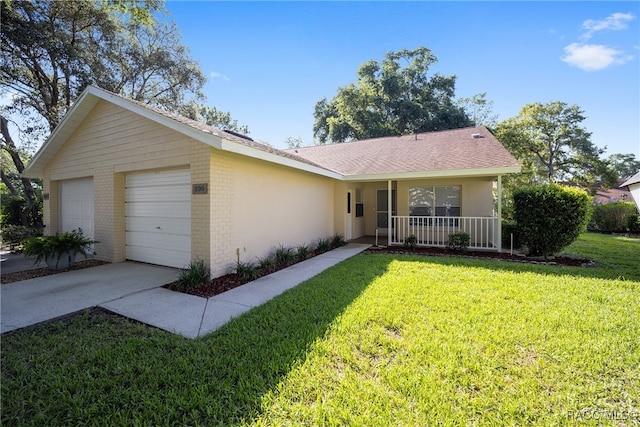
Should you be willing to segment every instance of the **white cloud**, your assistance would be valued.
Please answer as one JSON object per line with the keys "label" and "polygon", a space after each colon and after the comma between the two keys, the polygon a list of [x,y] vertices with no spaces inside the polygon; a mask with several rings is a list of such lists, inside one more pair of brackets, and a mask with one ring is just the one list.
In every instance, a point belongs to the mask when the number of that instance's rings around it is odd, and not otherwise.
{"label": "white cloud", "polygon": [[613,14],[602,20],[587,20],[583,22],[583,26],[587,31],[583,35],[583,39],[588,39],[592,37],[595,32],[606,30],[623,30],[628,28],[628,22],[636,18],[632,13],[622,13],[618,12]]}
{"label": "white cloud", "polygon": [[223,74],[213,71],[212,70],[209,74],[209,76],[213,79],[221,78],[225,80],[226,81],[230,81],[230,78],[227,76]]}
{"label": "white cloud", "polygon": [[616,64],[623,64],[633,59],[633,56],[624,54],[625,53],[603,45],[584,44],[572,43],[564,48],[566,55],[561,59],[565,62],[586,71],[595,71],[603,69]]}

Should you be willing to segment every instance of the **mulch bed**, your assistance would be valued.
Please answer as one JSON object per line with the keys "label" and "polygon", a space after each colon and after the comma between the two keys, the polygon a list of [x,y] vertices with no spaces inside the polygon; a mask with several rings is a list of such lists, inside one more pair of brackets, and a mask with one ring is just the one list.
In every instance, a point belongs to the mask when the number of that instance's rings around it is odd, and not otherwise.
{"label": "mulch bed", "polygon": [[53,271],[46,267],[6,274],[3,273],[0,278],[1,283],[4,284],[40,277],[52,275],[68,271],[77,270],[107,264],[107,262],[95,260],[85,260],[76,262],[70,269]]}
{"label": "mulch bed", "polygon": [[[585,259],[562,256],[550,257],[546,260],[538,257],[528,257],[521,255],[511,255],[507,253],[501,253],[489,251],[474,251],[458,252],[441,248],[430,247],[426,248],[422,247],[413,249],[396,246],[387,247],[379,246],[380,247],[372,246],[364,252],[367,253],[378,253],[401,254],[432,256],[467,257],[469,258],[488,259],[492,259],[516,262],[552,265],[577,266],[581,267],[594,265],[592,261]],[[214,279],[209,282],[195,289],[185,292],[188,294],[206,298],[214,296],[235,288],[249,282],[241,279],[235,274],[228,274]],[[176,290],[176,282],[163,286],[171,290]],[[272,272],[261,272],[258,277],[262,277]]]}
{"label": "mulch bed", "polygon": [[481,259],[492,259],[506,261],[536,264],[584,267],[594,265],[593,261],[588,259],[563,256],[550,256],[546,260],[542,257],[528,257],[521,254],[510,255],[509,253],[489,251],[469,251],[461,252],[435,247],[420,247],[412,249],[404,247],[396,246],[385,247],[383,246],[372,246],[364,252],[370,253],[409,254],[413,255],[436,256],[463,257]]}
{"label": "mulch bed", "polygon": [[[208,298],[225,292],[240,286],[248,282],[249,281],[243,281],[235,274],[228,274],[223,276],[212,279],[211,282],[202,285],[195,289],[187,291],[185,293],[201,297]],[[176,288],[176,282],[163,286],[166,288],[171,290],[178,291]],[[267,274],[263,274],[258,277],[260,277]]]}

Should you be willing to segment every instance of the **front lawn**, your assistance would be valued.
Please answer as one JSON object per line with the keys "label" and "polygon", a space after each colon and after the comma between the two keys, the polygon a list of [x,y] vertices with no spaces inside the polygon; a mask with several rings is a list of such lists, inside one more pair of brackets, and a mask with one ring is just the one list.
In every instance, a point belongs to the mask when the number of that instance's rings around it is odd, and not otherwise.
{"label": "front lawn", "polygon": [[614,424],[640,422],[640,268],[640,240],[586,234],[568,252],[594,258],[598,266],[586,268],[545,266],[451,258],[362,254],[348,260],[228,324],[219,331],[199,340],[189,340],[112,315],[87,313],[67,321],[32,327],[2,336],[2,425],[71,425],[305,425],[543,425]]}

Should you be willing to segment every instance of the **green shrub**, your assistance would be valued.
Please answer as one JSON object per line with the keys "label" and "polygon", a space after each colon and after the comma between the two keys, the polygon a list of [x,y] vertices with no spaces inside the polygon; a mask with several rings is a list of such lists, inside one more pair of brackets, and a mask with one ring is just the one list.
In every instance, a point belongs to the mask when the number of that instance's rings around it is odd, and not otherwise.
{"label": "green shrub", "polygon": [[284,245],[279,245],[276,249],[274,255],[275,263],[278,268],[282,268],[286,267],[290,265],[294,262],[295,258],[294,250],[292,248],[283,246]]}
{"label": "green shrub", "polygon": [[339,234],[335,234],[331,239],[330,243],[330,247],[333,248],[337,248],[346,245],[346,240]]}
{"label": "green shrub", "polygon": [[547,256],[558,252],[576,240],[585,229],[589,219],[590,209],[590,197],[584,190],[551,184],[534,186],[521,188],[514,193],[514,218],[517,224],[522,244],[527,247],[529,254]]}
{"label": "green shrub", "polygon": [[502,244],[503,248],[511,248],[511,236],[513,233],[513,248],[519,248],[522,246],[520,240],[518,227],[516,221],[504,220],[502,222]]}
{"label": "green shrub", "polygon": [[258,269],[267,274],[274,272],[276,268],[275,267],[275,262],[272,256],[268,255],[263,258],[259,258],[258,261]]}
{"label": "green shrub", "polygon": [[297,247],[296,252],[296,260],[299,261],[303,261],[307,259],[309,255],[309,248],[306,244],[302,244]]}
{"label": "green shrub", "polygon": [[318,253],[322,253],[326,252],[330,249],[331,245],[331,242],[329,238],[321,238],[317,241],[316,246],[316,252]]}
{"label": "green shrub", "polygon": [[24,240],[28,238],[33,237],[39,236],[42,234],[41,230],[27,227],[20,225],[6,224],[2,226],[1,232],[2,243],[8,245],[12,248],[14,248],[20,244]]}
{"label": "green shrub", "polygon": [[211,273],[209,268],[202,259],[191,260],[188,266],[180,271],[175,287],[176,291],[185,292],[193,290],[206,283],[210,280]]}
{"label": "green shrub", "polygon": [[463,232],[458,233],[454,233],[449,235],[449,239],[447,243],[447,249],[463,252],[467,250],[470,243],[470,234]]}
{"label": "green shrub", "polygon": [[241,281],[246,282],[252,281],[256,279],[260,276],[259,271],[255,264],[249,262],[245,262],[237,261],[235,272],[237,276]]}
{"label": "green shrub", "polygon": [[640,234],[640,215],[636,214],[632,214],[627,217],[627,227],[630,233],[636,234]]}
{"label": "green shrub", "polygon": [[407,247],[413,250],[414,249],[416,248],[417,244],[417,237],[413,234],[405,238],[404,243],[405,247]]}
{"label": "green shrub", "polygon": [[[51,269],[56,270],[63,268],[67,268],[74,263],[76,254],[81,254],[86,258],[88,254],[87,252],[93,244],[99,242],[84,236],[83,231],[80,227],[79,229],[48,236],[26,238],[23,243],[23,255],[28,258],[33,256],[35,265],[44,260]],[[55,264],[52,263],[55,259]]]}
{"label": "green shrub", "polygon": [[636,214],[636,208],[634,202],[617,202],[604,205],[598,205],[594,206],[589,228],[592,231],[611,233],[609,232],[623,233],[627,231],[628,225],[627,218],[631,215]]}

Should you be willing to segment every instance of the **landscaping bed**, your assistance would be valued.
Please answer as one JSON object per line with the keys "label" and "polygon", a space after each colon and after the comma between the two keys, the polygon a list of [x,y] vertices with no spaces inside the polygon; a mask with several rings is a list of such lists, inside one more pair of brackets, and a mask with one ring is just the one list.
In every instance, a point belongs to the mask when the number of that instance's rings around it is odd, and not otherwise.
{"label": "landscaping bed", "polygon": [[[410,248],[401,246],[372,246],[364,253],[383,253],[403,255],[415,255],[461,257],[480,259],[490,259],[515,262],[551,265],[576,266],[582,267],[595,265],[592,261],[585,258],[566,256],[556,256],[545,259],[541,257],[529,257],[519,254],[512,255],[508,253],[488,251],[455,251],[443,248],[429,247]],[[184,292],[191,295],[209,298],[235,288],[256,279],[288,267],[302,261],[296,261],[266,270],[258,270],[255,278],[251,279],[243,278],[234,272],[213,279],[209,282],[198,287]],[[171,290],[178,291],[176,282],[163,286]],[[306,259],[318,255],[312,251]]]}
{"label": "landscaping bed", "polygon": [[542,257],[532,257],[514,253],[513,255],[504,252],[486,251],[474,251],[470,250],[464,251],[456,251],[444,248],[434,247],[420,247],[412,248],[400,246],[371,246],[365,253],[409,254],[414,255],[437,256],[463,257],[479,259],[492,259],[505,261],[551,265],[578,266],[582,267],[594,265],[593,261],[585,258],[568,256],[550,256],[545,259]]}

